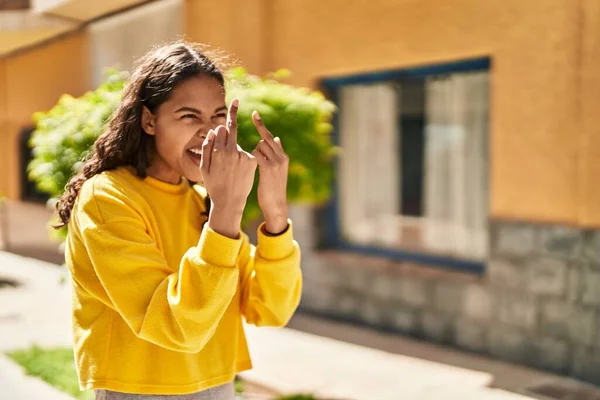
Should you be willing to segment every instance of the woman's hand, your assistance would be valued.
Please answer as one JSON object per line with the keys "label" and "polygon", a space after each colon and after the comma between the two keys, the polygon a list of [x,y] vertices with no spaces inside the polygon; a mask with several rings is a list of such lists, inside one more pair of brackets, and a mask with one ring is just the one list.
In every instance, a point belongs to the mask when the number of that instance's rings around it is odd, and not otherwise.
{"label": "woman's hand", "polygon": [[200,167],[205,187],[212,202],[208,223],[211,228],[222,235],[237,239],[239,235],[241,221],[246,202],[253,185],[257,162],[254,156],[242,150],[237,144],[237,112],[239,103],[237,99],[233,99],[229,108],[227,122],[227,126],[219,126],[214,130],[209,131],[202,147],[202,157]]}
{"label": "woman's hand", "polygon": [[288,225],[287,193],[286,195],[288,173],[289,159],[283,148],[279,138],[274,138],[264,124],[257,111],[253,112],[252,117],[254,124],[262,139],[252,153],[258,162],[259,173],[258,198],[259,205],[263,213],[265,220],[266,230],[272,234],[278,234],[284,232]]}

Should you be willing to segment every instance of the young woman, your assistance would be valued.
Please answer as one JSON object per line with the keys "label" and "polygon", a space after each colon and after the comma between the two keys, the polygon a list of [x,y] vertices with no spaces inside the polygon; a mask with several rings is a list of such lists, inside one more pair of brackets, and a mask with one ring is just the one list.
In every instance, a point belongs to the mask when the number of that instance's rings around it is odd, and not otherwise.
{"label": "young woman", "polygon": [[[81,388],[96,390],[96,399],[194,399],[229,400],[234,398],[233,378],[235,374],[251,367],[242,321],[261,326],[285,326],[299,303],[301,288],[300,254],[287,213],[286,194],[288,159],[278,138],[273,138],[255,111],[252,119],[262,139],[250,155],[237,146],[237,99],[226,107],[223,74],[209,58],[189,44],[175,42],[146,55],[131,76],[121,102],[80,173],[71,180],[57,208],[61,223],[69,228],[65,252],[73,283],[73,315],[74,349]],[[240,230],[242,214],[259,165],[258,197],[265,221],[258,230],[258,244],[255,248]]]}

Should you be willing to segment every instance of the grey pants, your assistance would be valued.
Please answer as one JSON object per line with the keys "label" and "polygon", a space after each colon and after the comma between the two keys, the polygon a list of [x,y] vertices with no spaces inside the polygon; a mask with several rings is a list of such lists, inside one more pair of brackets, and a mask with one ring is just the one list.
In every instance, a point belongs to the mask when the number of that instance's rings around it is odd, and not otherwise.
{"label": "grey pants", "polygon": [[234,384],[231,382],[226,384],[208,389],[195,393],[183,395],[154,395],[132,394],[123,393],[106,390],[96,390],[95,395],[95,400],[235,400],[235,391]]}

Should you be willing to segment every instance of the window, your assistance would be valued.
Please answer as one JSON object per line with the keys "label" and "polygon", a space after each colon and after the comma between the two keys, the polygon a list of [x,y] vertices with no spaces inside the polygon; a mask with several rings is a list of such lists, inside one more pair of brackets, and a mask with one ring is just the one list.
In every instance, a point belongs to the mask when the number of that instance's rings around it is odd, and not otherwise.
{"label": "window", "polygon": [[327,234],[329,244],[350,249],[388,255],[401,259],[415,259],[437,264],[450,264],[478,270],[488,251],[488,179],[489,63],[486,59],[470,62],[367,76],[343,78],[325,81],[340,108],[336,124],[336,139],[342,150],[338,163],[335,201],[328,211],[332,228]]}

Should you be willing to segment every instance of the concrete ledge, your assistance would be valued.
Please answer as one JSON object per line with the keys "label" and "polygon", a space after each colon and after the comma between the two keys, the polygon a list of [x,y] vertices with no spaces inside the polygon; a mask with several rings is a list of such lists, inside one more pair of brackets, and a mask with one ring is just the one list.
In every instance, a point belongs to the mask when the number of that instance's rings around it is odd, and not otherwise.
{"label": "concrete ledge", "polygon": [[29,10],[17,10],[15,11],[0,11],[0,33],[19,31],[19,32],[24,33],[21,31],[42,30],[61,28],[75,28],[78,24],[57,17],[45,15],[33,12]]}
{"label": "concrete ledge", "polygon": [[148,0],[106,0],[100,1],[78,0],[33,0],[33,6],[36,11],[55,15],[79,21],[88,21],[134,6],[150,1]]}
{"label": "concrete ledge", "polygon": [[20,49],[31,46],[60,35],[78,29],[79,24],[56,17],[36,13],[29,10],[21,11],[0,11],[0,57]]}

